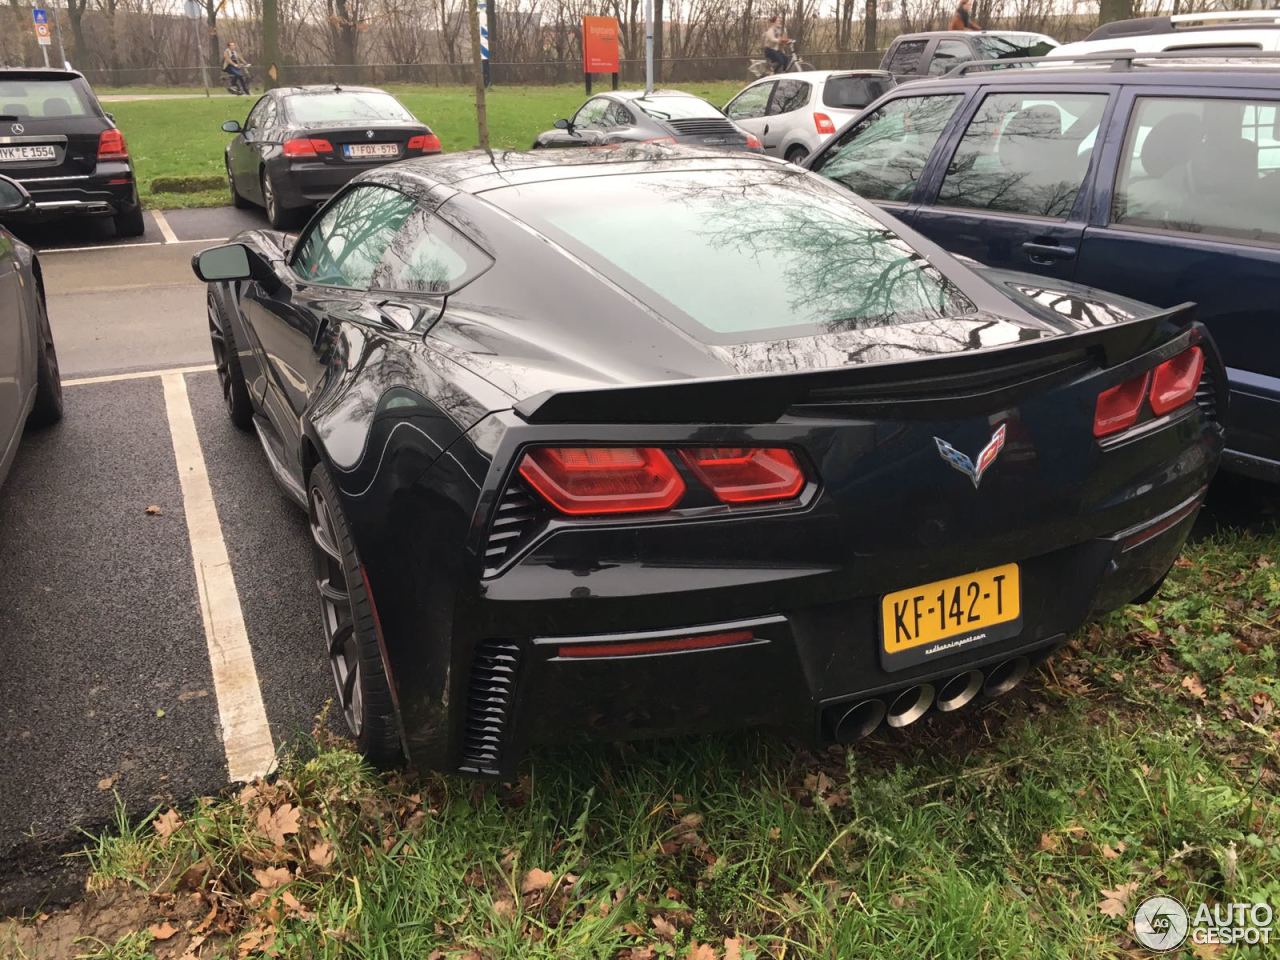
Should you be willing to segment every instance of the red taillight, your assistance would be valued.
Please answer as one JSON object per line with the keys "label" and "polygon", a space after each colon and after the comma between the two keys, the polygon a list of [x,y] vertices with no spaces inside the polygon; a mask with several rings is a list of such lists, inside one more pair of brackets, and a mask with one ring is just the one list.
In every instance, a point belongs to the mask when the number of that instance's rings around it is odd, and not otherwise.
{"label": "red taillight", "polygon": [[695,448],[681,451],[681,456],[697,476],[725,503],[751,503],[792,499],[798,495],[805,485],[804,472],[793,454],[785,448]]}
{"label": "red taillight", "polygon": [[438,137],[433,132],[425,135],[416,135],[410,138],[406,145],[407,151],[413,151],[425,153],[438,153],[442,151],[442,146]]}
{"label": "red taillight", "polygon": [[561,645],[557,652],[559,657],[576,658],[622,657],[652,654],[663,654],[714,648],[754,642],[756,638],[751,630],[737,630],[689,637],[663,638],[648,640],[569,644]]}
{"label": "red taillight", "polygon": [[1147,372],[1132,378],[1099,394],[1096,402],[1093,432],[1095,437],[1103,437],[1127,429],[1136,423],[1146,396],[1151,373]]}
{"label": "red taillight", "polygon": [[836,129],[835,125],[829,116],[824,113],[819,112],[815,112],[813,116],[816,130],[819,134],[827,135],[836,133]]}
{"label": "red taillight", "polygon": [[762,141],[753,134],[748,133],[746,136],[746,145],[748,149],[763,149]]}
{"label": "red taillight", "polygon": [[1204,356],[1200,347],[1195,346],[1157,366],[1153,372],[1150,398],[1152,410],[1157,416],[1161,416],[1191,401],[1194,397],[1200,382],[1204,366]]}
{"label": "red taillight", "polygon": [[122,133],[117,129],[112,128],[101,132],[99,139],[97,158],[101,160],[119,160],[129,158],[126,143]]}
{"label": "red taillight", "polygon": [[333,145],[326,139],[298,138],[285,141],[282,146],[283,155],[292,158],[314,157],[320,154],[333,153]]}
{"label": "red taillight", "polygon": [[668,510],[681,499],[685,490],[684,480],[661,449],[625,447],[586,448],[540,447],[527,452],[520,464],[519,474],[555,508],[566,514],[579,516]]}

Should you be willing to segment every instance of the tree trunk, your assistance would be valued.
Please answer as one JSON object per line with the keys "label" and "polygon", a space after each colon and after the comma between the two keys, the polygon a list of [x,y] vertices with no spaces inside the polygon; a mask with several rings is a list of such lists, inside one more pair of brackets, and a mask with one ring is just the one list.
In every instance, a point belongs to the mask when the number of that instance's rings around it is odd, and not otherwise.
{"label": "tree trunk", "polygon": [[877,0],[865,0],[864,51],[874,51],[878,49],[877,26]]}
{"label": "tree trunk", "polygon": [[67,11],[71,24],[76,62],[82,69],[87,67],[88,47],[84,34],[83,25],[83,17],[88,0],[67,0]]}
{"label": "tree trunk", "polygon": [[277,0],[262,0],[262,68],[259,73],[265,89],[270,89],[278,85],[280,55],[279,48],[279,21]]}
{"label": "tree trunk", "polygon": [[218,0],[204,0],[207,37],[207,49],[204,55],[206,59],[206,65],[220,70],[222,59],[222,50],[217,31]]}
{"label": "tree trunk", "polygon": [[1134,5],[1133,0],[1100,0],[1100,7],[1099,24],[1134,18]]}

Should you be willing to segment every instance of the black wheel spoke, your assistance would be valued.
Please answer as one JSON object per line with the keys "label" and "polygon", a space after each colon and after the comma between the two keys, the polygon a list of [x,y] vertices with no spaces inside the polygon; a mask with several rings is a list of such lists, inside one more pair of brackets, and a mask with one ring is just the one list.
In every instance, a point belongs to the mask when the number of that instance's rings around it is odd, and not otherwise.
{"label": "black wheel spoke", "polygon": [[355,662],[348,663],[348,669],[342,685],[341,694],[341,698],[343,709],[349,712],[353,702],[353,696],[357,679],[358,669]]}
{"label": "black wheel spoke", "polygon": [[318,524],[312,523],[312,535],[316,546],[334,562],[341,563],[341,556],[336,546],[325,531]]}
{"label": "black wheel spoke", "polygon": [[331,657],[340,658],[344,656],[344,652],[347,642],[353,636],[354,628],[352,621],[346,621],[334,629],[329,644],[329,652]]}
{"label": "black wheel spoke", "polygon": [[334,585],[332,576],[317,581],[317,588],[322,598],[334,604],[343,604],[347,603],[349,598],[346,590],[341,587]]}

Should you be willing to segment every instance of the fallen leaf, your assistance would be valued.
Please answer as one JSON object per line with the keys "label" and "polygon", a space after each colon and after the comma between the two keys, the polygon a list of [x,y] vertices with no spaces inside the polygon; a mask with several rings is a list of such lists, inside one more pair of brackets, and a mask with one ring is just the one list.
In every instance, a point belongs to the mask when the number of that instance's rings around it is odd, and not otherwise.
{"label": "fallen leaf", "polygon": [[521,885],[521,893],[525,895],[542,891],[552,884],[555,876],[551,873],[534,867],[526,873]]}
{"label": "fallen leaf", "polygon": [[166,921],[157,924],[153,924],[148,927],[148,930],[154,939],[158,941],[164,941],[168,940],[178,933],[178,929]]}
{"label": "fallen leaf", "polygon": [[308,909],[289,891],[285,890],[281,895],[281,899],[288,909],[292,913],[302,920],[309,920],[314,918],[314,914]]}
{"label": "fallen leaf", "polygon": [[1181,684],[1182,688],[1186,690],[1193,696],[1197,698],[1203,702],[1207,702],[1207,692],[1205,686],[1197,676],[1193,675],[1188,675],[1182,679]]}
{"label": "fallen leaf", "polygon": [[309,852],[308,856],[311,862],[320,867],[327,867],[332,863],[333,857],[333,851],[332,844],[327,841],[321,841],[312,846]]}
{"label": "fallen leaf", "polygon": [[146,507],[144,512],[148,515],[154,516],[163,514],[160,506],[153,504]]}
{"label": "fallen leaf", "polygon": [[768,834],[768,840],[778,840],[781,835],[781,829],[775,826],[769,829]]}
{"label": "fallen leaf", "polygon": [[176,810],[171,808],[156,817],[153,823],[154,830],[162,839],[166,840],[183,825],[183,820]]}
{"label": "fallen leaf", "polygon": [[741,942],[736,938],[726,938],[724,941],[724,953],[723,960],[741,960]]}
{"label": "fallen leaf", "polygon": [[1048,833],[1043,833],[1039,842],[1039,850],[1046,852],[1054,852],[1060,847],[1060,838],[1054,834]]}
{"label": "fallen leaf", "polygon": [[501,898],[493,902],[493,910],[496,915],[504,919],[510,919],[515,913],[516,908],[514,901],[509,898]]}
{"label": "fallen leaf", "polygon": [[192,938],[188,944],[186,950],[178,960],[196,960],[199,948],[207,940],[207,935],[197,935]]}
{"label": "fallen leaf", "polygon": [[1120,855],[1126,849],[1126,845],[1122,842],[1118,842],[1115,847],[1105,844],[1100,848],[1100,852],[1103,858],[1109,860],[1117,859]]}
{"label": "fallen leaf", "polygon": [[677,927],[661,915],[655,915],[652,919],[652,924],[655,931],[661,938],[669,941],[673,941],[677,932]]}
{"label": "fallen leaf", "polygon": [[198,924],[191,928],[192,934],[202,934],[209,929],[216,917],[218,912],[218,904],[215,900],[212,904],[209,911],[205,916]]}
{"label": "fallen leaf", "polygon": [[699,943],[696,941],[691,944],[686,956],[686,960],[717,960],[716,953],[714,949],[709,945]]}
{"label": "fallen leaf", "polygon": [[1191,949],[1194,956],[1199,960],[1214,960],[1223,955],[1225,949],[1224,945],[1213,943],[1198,943],[1192,942]]}
{"label": "fallen leaf", "polygon": [[112,789],[118,778],[118,774],[113,774],[109,776],[101,779],[97,782],[97,788],[101,791],[106,791]]}
{"label": "fallen leaf", "polygon": [[299,830],[299,810],[289,803],[285,803],[273,811],[268,809],[260,810],[257,817],[257,825],[259,830],[278,847],[284,846],[287,836],[297,834]]}
{"label": "fallen leaf", "polygon": [[293,879],[291,872],[287,867],[269,867],[254,869],[253,874],[260,887],[265,890],[270,890],[288,883]]}
{"label": "fallen leaf", "polygon": [[1101,912],[1106,915],[1117,918],[1125,915],[1128,902],[1138,887],[1138,881],[1122,884],[1112,890],[1102,889],[1101,894],[1103,898],[1098,905]]}

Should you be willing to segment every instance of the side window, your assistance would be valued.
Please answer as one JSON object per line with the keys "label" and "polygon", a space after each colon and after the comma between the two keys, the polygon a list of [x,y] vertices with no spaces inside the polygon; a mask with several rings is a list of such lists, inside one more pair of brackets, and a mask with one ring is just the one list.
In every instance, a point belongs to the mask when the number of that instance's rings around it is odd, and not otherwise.
{"label": "side window", "polygon": [[368,288],[374,271],[391,241],[415,208],[415,202],[406,195],[380,185],[369,184],[353,187],[331,203],[299,244],[290,266],[302,280],[317,284],[363,290]]}
{"label": "side window", "polygon": [[756,119],[764,116],[773,89],[777,84],[776,80],[752,86],[740,93],[726,108],[726,115],[733,120]]}
{"label": "side window", "polygon": [[900,41],[892,51],[885,69],[894,74],[910,74],[916,72],[927,43],[925,40]]}
{"label": "side window", "polygon": [[784,79],[776,83],[774,92],[767,110],[767,115],[775,115],[788,113],[800,109],[808,104],[811,94],[811,87],[807,82],[788,79]]}
{"label": "side window", "polygon": [[601,129],[604,125],[604,118],[611,104],[608,100],[601,98],[594,98],[583,105],[574,117],[573,123],[575,127],[585,129]]}
{"label": "side window", "polygon": [[1132,115],[1114,201],[1112,222],[1158,229],[1280,243],[1280,105],[1279,101],[1178,98],[1138,98]]}
{"label": "side window", "polygon": [[611,128],[630,126],[635,122],[629,110],[619,103],[612,103],[606,112],[605,117],[605,125]]}
{"label": "side window", "polygon": [[941,39],[938,44],[930,61],[928,69],[928,73],[932,75],[941,75],[960,63],[974,59],[968,45],[962,41],[953,39]]}
{"label": "side window", "polygon": [[890,101],[845,132],[831,149],[823,153],[813,169],[868,199],[903,201],[909,200],[937,142],[962,100],[962,94],[904,97]]}
{"label": "side window", "polygon": [[278,104],[273,98],[267,98],[264,102],[256,132],[259,139],[271,138],[275,130],[278,118]]}
{"label": "side window", "polygon": [[258,133],[261,123],[266,111],[267,106],[271,101],[271,96],[265,96],[260,99],[249,112],[243,125],[243,130],[248,140],[253,135]]}
{"label": "side window", "polygon": [[422,293],[445,294],[453,292],[484,272],[492,262],[484,252],[451,225],[422,208],[416,208],[385,250],[373,275],[372,286],[383,290]]}
{"label": "side window", "polygon": [[1001,212],[1064,219],[1069,216],[1088,169],[1093,146],[1107,102],[1106,94],[988,94],[972,120],[951,160],[937,200],[939,206],[987,209]]}

